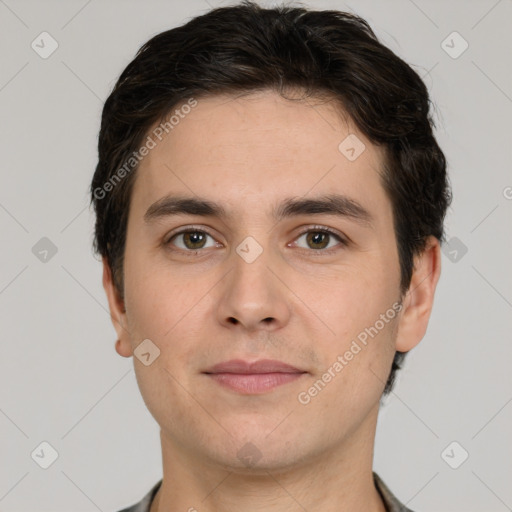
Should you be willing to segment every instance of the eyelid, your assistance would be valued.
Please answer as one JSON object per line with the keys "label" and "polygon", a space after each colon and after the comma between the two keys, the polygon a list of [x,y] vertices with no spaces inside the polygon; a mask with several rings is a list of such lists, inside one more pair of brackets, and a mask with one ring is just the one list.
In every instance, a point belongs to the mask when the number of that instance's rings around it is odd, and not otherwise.
{"label": "eyelid", "polygon": [[[298,234],[292,243],[295,243],[296,239],[309,232],[327,232],[328,234],[338,238],[339,242],[341,246],[346,247],[350,244],[349,238],[335,230],[326,226],[320,225],[307,226],[303,231]],[[329,249],[325,249],[319,250],[311,249],[297,248],[319,256],[323,255],[327,255],[340,249],[336,246]]]}
{"label": "eyelid", "polygon": [[309,226],[304,229],[304,230],[300,232],[298,236],[300,236],[311,231],[316,231],[327,232],[339,238],[342,242],[347,243],[349,242],[348,238],[336,230],[333,229],[326,226],[320,225],[312,225],[314,226]]}
{"label": "eyelid", "polygon": [[184,233],[197,231],[206,233],[213,238],[215,238],[213,234],[211,233],[203,226],[190,225],[185,227],[177,228],[177,231],[172,231],[164,237],[164,244],[168,244],[172,238],[176,236]]}

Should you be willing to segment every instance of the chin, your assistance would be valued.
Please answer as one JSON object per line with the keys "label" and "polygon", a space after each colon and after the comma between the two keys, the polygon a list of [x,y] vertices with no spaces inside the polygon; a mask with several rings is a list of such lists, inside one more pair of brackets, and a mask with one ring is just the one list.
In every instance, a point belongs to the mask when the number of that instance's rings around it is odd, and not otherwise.
{"label": "chin", "polygon": [[[265,430],[264,432],[260,431],[251,436],[246,433],[238,439],[228,436],[211,452],[212,445],[203,448],[210,450],[209,455],[212,461],[229,471],[242,474],[264,475],[268,476],[268,472],[281,472],[292,468],[307,457],[305,451],[309,448],[302,442],[291,438],[289,431],[280,432],[281,436],[277,435],[272,439],[273,434],[267,435],[273,429]],[[312,452],[316,451],[314,446],[311,446]]]}

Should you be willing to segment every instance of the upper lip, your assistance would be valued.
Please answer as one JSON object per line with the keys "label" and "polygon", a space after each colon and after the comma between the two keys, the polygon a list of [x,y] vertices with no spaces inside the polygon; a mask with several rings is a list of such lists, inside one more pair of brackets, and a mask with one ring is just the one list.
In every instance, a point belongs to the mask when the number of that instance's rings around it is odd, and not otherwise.
{"label": "upper lip", "polygon": [[280,361],[267,359],[250,362],[238,359],[231,360],[219,363],[206,370],[204,373],[222,373],[245,374],[283,373],[305,373],[305,371]]}

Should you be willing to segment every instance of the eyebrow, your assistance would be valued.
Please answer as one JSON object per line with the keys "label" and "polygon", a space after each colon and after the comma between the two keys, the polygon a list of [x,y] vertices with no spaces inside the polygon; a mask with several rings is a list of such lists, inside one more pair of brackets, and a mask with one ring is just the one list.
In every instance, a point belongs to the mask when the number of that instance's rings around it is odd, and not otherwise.
{"label": "eyebrow", "polygon": [[[272,217],[277,220],[303,215],[310,215],[325,214],[348,218],[357,222],[372,227],[374,219],[368,210],[357,201],[347,196],[338,194],[329,194],[314,198],[288,198],[284,200],[272,210]],[[176,215],[194,215],[208,217],[217,217],[225,221],[231,216],[221,204],[203,198],[172,195],[167,195],[154,203],[149,207],[144,215],[144,222],[149,223],[159,219]]]}

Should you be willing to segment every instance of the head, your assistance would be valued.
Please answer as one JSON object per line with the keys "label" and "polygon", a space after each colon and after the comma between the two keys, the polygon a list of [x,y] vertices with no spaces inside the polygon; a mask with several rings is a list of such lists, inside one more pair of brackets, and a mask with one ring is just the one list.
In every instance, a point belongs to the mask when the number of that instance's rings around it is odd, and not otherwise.
{"label": "head", "polygon": [[[160,357],[147,367],[135,361],[139,386],[150,410],[171,436],[206,435],[191,421],[180,424],[170,413],[173,409],[190,410],[183,388],[213,404],[214,415],[237,439],[255,439],[258,432],[268,432],[296,402],[282,402],[287,384],[256,402],[204,384],[205,369],[222,360],[245,356],[281,359],[305,370],[305,393],[297,413],[313,421],[328,403],[358,411],[360,423],[381,394],[390,392],[403,357],[424,335],[439,274],[439,245],[444,241],[443,222],[450,198],[445,159],[434,137],[428,92],[418,74],[378,40],[366,22],[354,15],[332,11],[315,12],[299,7],[262,8],[248,1],[236,6],[219,8],[150,39],[127,66],[104,105],[99,140],[99,160],[90,190],[96,213],[94,248],[103,258],[105,287],[119,339],[118,353],[128,356],[146,338],[160,349]],[[349,350],[353,355],[340,371],[333,364]],[[357,419],[335,432],[347,436],[357,425]],[[313,427],[320,436],[333,435],[333,426]],[[256,257],[250,263],[241,256],[240,243]],[[321,390],[306,392],[319,378],[326,385]],[[292,205],[290,199],[312,200],[303,206]],[[188,228],[188,234],[178,234],[180,225]],[[329,367],[331,379],[321,379]],[[333,216],[334,205],[343,215]]]}

